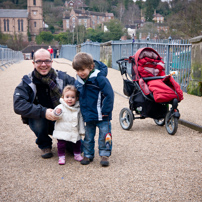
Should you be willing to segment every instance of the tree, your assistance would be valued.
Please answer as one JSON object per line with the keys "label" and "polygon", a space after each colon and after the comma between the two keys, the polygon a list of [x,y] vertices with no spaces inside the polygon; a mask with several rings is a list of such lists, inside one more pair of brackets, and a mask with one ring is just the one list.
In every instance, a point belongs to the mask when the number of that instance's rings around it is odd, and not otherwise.
{"label": "tree", "polygon": [[173,0],[171,4],[172,8],[171,7],[171,12],[172,12],[169,18],[168,19],[168,23],[171,30],[176,30],[180,32],[184,33],[185,36],[187,36],[186,38],[194,37],[200,35],[201,35],[202,25],[201,16],[202,4],[201,0],[191,0],[193,1],[187,0]]}
{"label": "tree", "polygon": [[144,0],[138,0],[134,3],[139,7],[140,10],[144,8],[144,4],[146,4],[142,1]]}
{"label": "tree", "polygon": [[72,43],[73,33],[71,33],[68,29],[66,32],[62,32],[54,36],[54,39],[59,42],[60,45],[65,44],[72,44],[73,42]]}
{"label": "tree", "polygon": [[147,0],[146,3],[145,19],[145,20],[151,22],[152,22],[153,18],[154,10],[152,3],[152,0]]}
{"label": "tree", "polygon": [[105,0],[97,0],[99,1],[90,0],[89,5],[90,9],[98,12],[106,12],[109,5],[109,3]]}
{"label": "tree", "polygon": [[103,37],[105,33],[103,32],[99,26],[97,26],[96,29],[89,28],[87,29],[87,33],[85,39],[88,39],[94,42],[103,42]]}
{"label": "tree", "polygon": [[169,5],[167,2],[160,2],[156,10],[156,12],[160,14],[165,17],[169,15],[171,12]]}
{"label": "tree", "polygon": [[155,11],[158,6],[160,2],[160,0],[147,0],[145,4],[146,7],[145,16],[146,21],[152,22],[153,18],[154,11],[154,9]]}
{"label": "tree", "polygon": [[158,31],[156,26],[155,23],[151,22],[146,22],[143,27],[137,30],[137,36],[141,36],[140,35],[141,32],[141,35],[144,39],[145,38],[148,36],[151,38],[149,39],[154,38],[155,38],[156,35],[158,35]]}
{"label": "tree", "polygon": [[123,20],[123,24],[125,25],[129,25],[134,24],[135,19],[136,20],[140,20],[141,19],[141,15],[139,7],[134,3],[131,3],[129,6],[128,10],[126,10],[125,14],[124,12]]}
{"label": "tree", "polygon": [[54,0],[54,6],[62,6],[63,5],[63,1],[61,0]]}
{"label": "tree", "polygon": [[123,3],[124,1],[124,5],[126,9],[127,11],[132,3],[133,4],[135,3],[131,0],[124,0]]}
{"label": "tree", "polygon": [[23,40],[23,38],[22,34],[17,35],[17,34],[12,35],[6,34],[4,34],[0,32],[0,44],[5,45],[7,45],[7,47],[13,50],[19,51],[26,47],[28,44],[28,42]]}
{"label": "tree", "polygon": [[122,22],[122,19],[125,11],[125,7],[123,3],[119,3],[116,10],[117,10],[118,18],[119,16],[119,21]]}
{"label": "tree", "polygon": [[112,19],[114,20],[110,20],[107,24],[106,22],[107,28],[108,29],[110,33],[110,38],[111,36],[110,40],[119,40],[124,33],[123,28],[123,27],[120,21],[116,19]]}
{"label": "tree", "polygon": [[86,29],[84,25],[80,25],[75,27],[75,32],[74,30],[75,37],[74,38],[76,39],[75,43],[78,44],[80,44],[84,42],[85,41]]}
{"label": "tree", "polygon": [[53,25],[50,25],[48,29],[50,30],[52,34],[55,32],[55,29]]}
{"label": "tree", "polygon": [[46,43],[50,43],[53,39],[54,38],[51,32],[47,32],[43,31],[38,35],[36,36],[36,40],[37,44],[41,44],[42,42]]}

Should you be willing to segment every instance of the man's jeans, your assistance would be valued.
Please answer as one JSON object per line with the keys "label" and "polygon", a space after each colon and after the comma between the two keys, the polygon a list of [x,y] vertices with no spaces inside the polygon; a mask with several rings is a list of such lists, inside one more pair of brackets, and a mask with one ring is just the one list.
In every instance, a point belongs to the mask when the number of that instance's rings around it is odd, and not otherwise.
{"label": "man's jeans", "polygon": [[87,122],[85,128],[85,137],[83,142],[83,146],[84,156],[88,158],[93,159],[95,150],[94,151],[95,142],[94,138],[96,133],[96,125],[99,129],[99,139],[98,137],[99,155],[102,156],[109,156],[111,155],[112,145],[108,148],[105,143],[105,137],[107,133],[111,133],[111,125],[110,121],[90,121],[92,122]]}
{"label": "man's jeans", "polygon": [[47,119],[42,118],[40,119],[29,119],[29,126],[31,129],[35,134],[37,138],[36,141],[36,143],[40,149],[44,149],[48,148],[52,149],[52,141],[51,137],[48,136],[51,135],[52,135],[54,128],[54,124],[55,122],[47,120]]}

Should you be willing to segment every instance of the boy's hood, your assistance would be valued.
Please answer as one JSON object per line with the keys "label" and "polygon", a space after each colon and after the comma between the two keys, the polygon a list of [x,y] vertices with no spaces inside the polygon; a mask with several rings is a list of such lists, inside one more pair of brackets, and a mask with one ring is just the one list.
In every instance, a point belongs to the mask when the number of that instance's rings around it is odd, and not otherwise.
{"label": "boy's hood", "polygon": [[108,69],[106,65],[103,63],[99,61],[95,60],[94,59],[95,69],[97,69],[101,72],[99,74],[106,77],[108,73]]}

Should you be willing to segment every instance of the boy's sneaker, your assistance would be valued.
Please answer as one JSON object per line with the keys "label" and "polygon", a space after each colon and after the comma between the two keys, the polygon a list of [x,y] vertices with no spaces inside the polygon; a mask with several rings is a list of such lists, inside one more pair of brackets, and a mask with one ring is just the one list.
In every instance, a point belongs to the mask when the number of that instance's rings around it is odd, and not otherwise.
{"label": "boy's sneaker", "polygon": [[74,158],[76,161],[80,161],[83,160],[83,156],[82,158],[81,154],[74,154]]}
{"label": "boy's sneaker", "polygon": [[59,156],[59,159],[58,164],[60,165],[64,165],[65,163],[65,156]]}
{"label": "boy's sneaker", "polygon": [[86,157],[84,157],[83,160],[82,159],[80,163],[83,165],[87,165],[94,160]]}
{"label": "boy's sneaker", "polygon": [[53,153],[52,153],[50,148],[45,148],[47,149],[41,149],[42,153],[41,157],[47,159],[45,158],[49,158],[53,157]]}
{"label": "boy's sneaker", "polygon": [[100,163],[101,165],[107,167],[105,166],[109,166],[109,163],[108,158],[110,158],[106,156],[102,156],[101,159]]}

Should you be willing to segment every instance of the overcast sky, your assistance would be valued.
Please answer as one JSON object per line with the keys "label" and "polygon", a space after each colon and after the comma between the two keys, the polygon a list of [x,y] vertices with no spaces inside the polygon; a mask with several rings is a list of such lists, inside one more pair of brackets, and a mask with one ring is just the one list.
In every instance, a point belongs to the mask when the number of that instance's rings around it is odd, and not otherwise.
{"label": "overcast sky", "polygon": [[[162,2],[167,1],[168,2],[173,0],[161,0]],[[136,2],[136,0],[132,0],[135,2]],[[145,1],[147,0],[142,0]]]}

